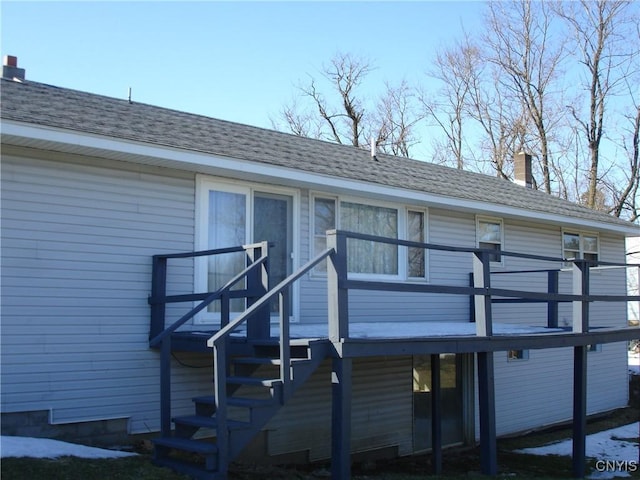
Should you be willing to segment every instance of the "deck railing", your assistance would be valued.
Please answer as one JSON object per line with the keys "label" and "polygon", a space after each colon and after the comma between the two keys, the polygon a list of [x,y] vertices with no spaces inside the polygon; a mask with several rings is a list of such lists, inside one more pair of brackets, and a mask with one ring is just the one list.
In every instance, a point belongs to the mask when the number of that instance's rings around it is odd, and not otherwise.
{"label": "deck railing", "polygon": [[[547,326],[557,326],[557,305],[561,302],[571,302],[573,306],[572,333],[583,334],[589,331],[590,303],[597,301],[608,302],[640,301],[639,295],[594,295],[590,293],[590,274],[592,267],[640,267],[636,265],[577,259],[570,260],[562,258],[477,248],[456,247],[394,239],[343,231],[333,230],[328,233],[327,245],[335,250],[328,265],[329,335],[333,343],[349,342],[349,290],[362,290],[471,295],[477,336],[489,339],[493,334],[493,303],[547,302],[548,307]],[[444,285],[431,283],[370,281],[351,278],[348,273],[348,252],[347,243],[349,239],[387,244],[399,247],[458,253],[472,256],[472,285]],[[491,259],[497,254],[502,258],[508,257],[537,262],[550,262],[556,265],[572,265],[572,294],[560,294],[557,273],[548,272],[547,291],[534,291],[511,288],[497,288],[492,285]],[[497,473],[497,449],[493,350],[476,350],[481,458],[481,472],[492,476]],[[338,433],[334,435],[332,454],[335,464],[332,468],[340,478],[349,476],[350,462],[349,454],[350,434],[349,424],[350,412],[351,385],[347,378],[351,375],[351,359],[334,359],[334,373],[336,377],[332,426]],[[584,477],[586,421],[587,350],[585,343],[574,346],[573,415],[573,470],[576,477]],[[434,443],[434,458],[437,463],[440,457],[439,422],[434,420],[432,432]],[[433,393],[434,405],[438,402],[439,393]],[[434,471],[439,471],[442,465],[434,465]],[[433,419],[439,418],[434,407]]]}
{"label": "deck railing", "polygon": [[[548,303],[547,326],[554,327],[558,324],[558,303],[569,302],[573,304],[572,332],[587,332],[589,328],[589,307],[591,302],[624,302],[640,300],[640,296],[618,295],[590,295],[590,272],[592,267],[640,267],[639,265],[591,260],[573,259],[469,247],[459,247],[417,242],[337,230],[327,231],[328,245],[336,251],[331,255],[328,267],[329,310],[329,336],[332,341],[349,340],[349,311],[348,300],[349,290],[364,290],[451,294],[470,296],[473,300],[473,310],[476,326],[476,335],[490,337],[493,333],[493,321],[492,304],[497,303]],[[472,255],[472,285],[448,285],[429,283],[364,280],[349,277],[347,239],[387,244],[402,247]],[[548,269],[520,270],[511,272],[491,270],[491,258],[496,255],[536,262],[545,262],[557,265],[571,265],[573,281],[572,293],[559,293],[558,268]],[[498,288],[491,286],[493,274],[522,273],[528,272],[548,272],[547,291],[536,291],[511,288]]]}

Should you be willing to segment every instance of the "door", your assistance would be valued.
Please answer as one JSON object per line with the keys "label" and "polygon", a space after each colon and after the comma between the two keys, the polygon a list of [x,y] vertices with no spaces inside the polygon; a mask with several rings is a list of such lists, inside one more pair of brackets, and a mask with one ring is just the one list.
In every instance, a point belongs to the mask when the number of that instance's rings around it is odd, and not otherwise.
{"label": "door", "polygon": [[[255,190],[248,186],[230,184],[201,179],[198,184],[197,223],[197,250],[215,249],[236,246],[263,241],[270,241],[269,266],[270,289],[292,273],[294,256],[294,195],[277,191]],[[198,258],[195,267],[196,292],[211,292],[218,289],[246,267],[246,255],[241,252]],[[209,306],[206,312],[196,317],[195,322],[200,324],[219,323],[220,317],[220,302],[215,301]],[[233,299],[230,306],[232,318],[245,310],[246,304],[245,299]],[[272,318],[278,314],[278,303],[276,300],[271,306]],[[290,295],[290,312],[293,312],[293,304],[294,295]],[[242,289],[246,285],[240,281],[234,289]]]}
{"label": "door", "polygon": [[[263,192],[255,192],[253,203],[253,241],[267,241],[272,244],[269,250],[269,290],[286,278],[292,271],[293,249],[293,235],[292,222],[293,198],[287,195],[275,194]],[[278,313],[278,301],[273,301],[271,307],[272,316]],[[291,313],[292,304],[290,295],[289,309]]]}
{"label": "door", "polygon": [[[441,420],[443,445],[449,445],[464,442],[464,420],[463,369],[460,355],[448,354],[440,354],[440,361],[442,415]],[[422,451],[432,447],[431,436],[431,404],[432,400],[431,385],[431,362],[430,355],[416,355],[414,358],[413,375],[414,427],[414,451]]]}

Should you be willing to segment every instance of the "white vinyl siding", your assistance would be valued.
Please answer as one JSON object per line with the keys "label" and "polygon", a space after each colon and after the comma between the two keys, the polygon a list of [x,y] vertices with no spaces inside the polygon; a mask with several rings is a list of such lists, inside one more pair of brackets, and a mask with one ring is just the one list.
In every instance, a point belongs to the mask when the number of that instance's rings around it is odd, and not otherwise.
{"label": "white vinyl siding", "polygon": [[[353,360],[353,374],[351,452],[356,452],[395,447],[400,455],[412,454],[413,444],[412,436],[413,426],[412,357],[406,356],[358,358]],[[330,459],[331,451],[331,360],[326,360],[294,396],[268,423],[265,428],[268,436],[268,455],[277,455],[295,452],[308,451],[309,461]]]}
{"label": "white vinyl siding", "polygon": [[[158,353],[148,348],[151,256],[160,253],[192,251],[194,242],[194,175],[160,169],[59,154],[47,154],[47,159],[9,155],[5,149],[2,160],[2,373],[2,412],[49,410],[52,424],[115,418],[130,418],[130,433],[147,432],[159,427]],[[204,392],[211,376],[211,368],[194,369],[174,364],[174,376],[182,381],[174,383],[173,392],[176,413],[192,411],[191,396]],[[190,292],[193,284],[193,262],[179,262],[170,267],[169,294]],[[183,356],[184,364],[202,364],[201,360]],[[180,314],[182,306],[168,309],[171,315]]]}
{"label": "white vinyl siding", "polygon": [[[193,251],[195,244],[195,174],[78,156],[6,148],[2,158],[2,411],[50,410],[53,423],[129,417],[131,433],[155,431],[159,426],[159,353],[148,348],[149,304],[152,254]],[[508,433],[570,418],[571,349],[530,351],[530,361],[508,363],[503,352],[496,359],[498,433]],[[454,295],[372,292],[349,292],[351,322],[436,321],[469,322],[469,299]],[[411,378],[398,375],[404,361],[394,357],[354,363],[354,407],[359,425],[393,410],[386,425],[411,419]],[[624,344],[603,345],[601,353],[589,356],[589,412],[625,406],[627,385]],[[197,355],[181,355],[172,363],[174,415],[194,413],[191,397],[210,393],[211,367]],[[425,240],[441,245],[476,247],[476,214],[430,207],[424,218]],[[562,252],[561,228],[504,218],[504,250],[546,255]],[[471,267],[470,254],[434,251],[428,257],[429,280],[435,284],[468,286]],[[327,323],[326,280],[304,275],[300,283],[300,322]],[[396,444],[402,452],[411,453],[403,438],[411,439],[411,427],[403,422],[393,439],[377,425],[354,434],[355,449]],[[313,195],[301,189],[299,221],[301,264],[314,252]],[[494,321],[531,324],[542,321],[545,304],[525,305],[494,305]],[[184,260],[169,266],[169,294],[190,293],[194,286],[193,260]],[[622,326],[626,320],[624,305],[597,303],[591,306],[592,325]],[[600,269],[592,274],[593,293],[625,291],[624,277],[614,269]],[[599,233],[599,255],[602,260],[624,262],[624,240],[618,236]],[[545,276],[492,276],[495,287],[502,283],[545,290]],[[297,447],[284,439],[284,430],[268,430],[274,453]],[[325,366],[307,387],[313,394],[294,398],[312,398],[329,382]],[[314,438],[313,458],[327,458],[327,445]],[[302,403],[292,403],[288,412],[298,419],[305,416]],[[525,260],[509,258],[509,269],[529,267]],[[420,206],[395,205],[401,218]],[[560,322],[571,318],[570,305],[560,305]],[[561,272],[561,289],[570,289],[570,272]],[[410,226],[399,222],[398,233],[412,239]],[[175,318],[185,306],[170,307],[168,317]],[[383,390],[376,381],[379,377],[385,381]]]}
{"label": "white vinyl siding", "polygon": [[[499,436],[525,431],[542,426],[572,420],[572,408],[573,348],[560,348],[558,349],[530,350],[528,361],[508,361],[503,351],[495,354],[495,390],[497,421],[496,429]],[[587,373],[587,403],[588,415],[626,406],[628,401],[628,377],[626,361],[626,342],[602,345],[602,351],[588,356]]]}

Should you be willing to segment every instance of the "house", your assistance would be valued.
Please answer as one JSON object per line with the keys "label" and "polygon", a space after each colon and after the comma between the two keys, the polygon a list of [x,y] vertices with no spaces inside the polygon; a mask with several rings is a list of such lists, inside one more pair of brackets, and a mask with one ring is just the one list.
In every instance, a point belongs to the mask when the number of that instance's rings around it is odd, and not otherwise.
{"label": "house", "polygon": [[[531,157],[519,154],[520,185],[496,178],[358,149],[114,98],[33,82],[11,57],[5,61],[1,90],[2,164],[2,433],[96,440],[161,431],[155,460],[201,478],[223,478],[233,458],[310,461],[332,458],[334,478],[349,478],[350,454],[406,455],[431,449],[437,459],[443,445],[482,443],[484,473],[496,473],[495,437],[574,419],[576,439],[584,438],[584,416],[627,405],[626,342],[639,334],[627,326],[627,301],[624,270],[626,237],[639,235],[638,226],[527,188]],[[202,455],[204,466],[181,465],[171,452],[183,449]],[[203,432],[217,435],[217,444],[197,439]],[[578,440],[576,472],[585,471]]]}

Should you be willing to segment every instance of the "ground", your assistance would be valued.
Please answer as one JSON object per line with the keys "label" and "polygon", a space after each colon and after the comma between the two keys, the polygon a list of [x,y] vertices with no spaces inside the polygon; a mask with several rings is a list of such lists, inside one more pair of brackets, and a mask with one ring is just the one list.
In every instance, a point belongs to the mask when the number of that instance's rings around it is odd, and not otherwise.
{"label": "ground", "polygon": [[[115,459],[97,459],[104,456],[111,457],[123,453],[110,450],[90,449],[61,442],[57,444],[37,439],[7,439],[3,436],[0,444],[2,456],[1,473],[2,480],[30,480],[37,478],[76,480],[97,480],[117,478],[123,480],[187,480],[187,478],[151,464],[149,454],[139,445],[139,455]],[[479,449],[474,448],[444,450],[443,477],[432,477],[431,455],[420,455],[391,460],[353,464],[353,480],[415,480],[427,478],[465,479],[479,477],[480,462]],[[571,458],[551,455],[543,457],[516,452],[522,449],[544,445],[569,438],[571,433],[568,428],[558,427],[517,437],[500,440],[498,457],[500,478],[532,479],[537,478],[567,478],[571,476]],[[590,478],[640,478],[640,457],[639,429],[640,408],[626,408],[589,420],[588,433],[600,432],[624,425],[633,425],[630,438],[622,431],[623,438],[618,446],[607,444],[603,453],[591,462],[593,468],[597,459],[613,459],[618,457],[616,452],[625,449],[633,455],[624,463],[611,466],[610,471],[599,472],[593,469]],[[321,463],[303,467],[233,465],[229,480],[316,480],[330,477],[330,465]],[[65,455],[56,459],[13,458],[24,453],[33,456],[47,457]],[[87,458],[78,458],[70,455],[81,455]],[[600,438],[611,438],[611,433]]]}

